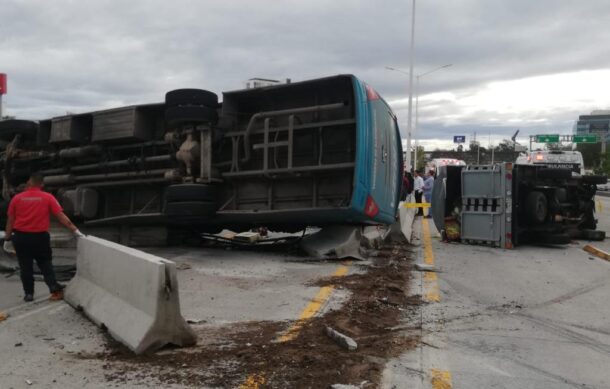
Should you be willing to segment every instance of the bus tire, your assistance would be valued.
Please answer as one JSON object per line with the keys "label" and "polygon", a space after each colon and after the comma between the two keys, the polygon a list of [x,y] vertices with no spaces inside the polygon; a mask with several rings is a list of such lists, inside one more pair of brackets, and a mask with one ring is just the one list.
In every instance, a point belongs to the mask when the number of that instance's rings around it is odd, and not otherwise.
{"label": "bus tire", "polygon": [[185,201],[181,202],[167,202],[165,208],[165,214],[171,216],[212,216],[216,213],[217,207],[216,202],[208,201]]}
{"label": "bus tire", "polygon": [[586,184],[595,185],[601,185],[606,184],[608,180],[606,176],[594,175],[586,175],[582,176],[582,182]]}
{"label": "bus tire", "polygon": [[189,88],[187,89],[179,89],[166,92],[165,99],[166,108],[181,106],[203,106],[215,108],[218,107],[218,96],[214,93],[206,90]]}
{"label": "bus tire", "polygon": [[556,168],[542,168],[538,170],[538,177],[544,179],[568,179],[572,177],[572,172],[570,169]]}
{"label": "bus tire", "polygon": [[218,115],[216,110],[208,107],[200,106],[178,106],[174,107],[166,108],[165,115],[166,122],[170,125],[178,125],[189,124],[206,123],[215,124],[218,120]]}
{"label": "bus tire", "polygon": [[526,201],[526,208],[525,206],[527,220],[532,224],[542,224],[546,219],[548,211],[548,202],[546,196],[541,192],[537,191],[533,191],[528,194]]}
{"label": "bus tire", "polygon": [[218,198],[218,188],[216,185],[196,184],[180,184],[167,187],[166,192],[166,202],[203,201],[211,201],[216,202]]}
{"label": "bus tire", "polygon": [[21,135],[25,138],[29,140],[36,140],[39,124],[33,121],[24,120],[10,119],[8,120],[0,121],[0,140],[9,142],[13,140],[16,135]]}

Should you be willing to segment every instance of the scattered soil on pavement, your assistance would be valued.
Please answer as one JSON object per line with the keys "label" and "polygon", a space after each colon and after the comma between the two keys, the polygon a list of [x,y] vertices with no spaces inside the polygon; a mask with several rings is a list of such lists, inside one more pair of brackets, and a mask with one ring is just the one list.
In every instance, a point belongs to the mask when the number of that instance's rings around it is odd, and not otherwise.
{"label": "scattered soil on pavement", "polygon": [[[190,349],[166,349],[151,355],[136,356],[116,342],[108,340],[107,351],[91,356],[80,356],[104,360],[105,378],[111,383],[118,384],[136,381],[160,386],[174,384],[196,387],[239,387],[249,376],[250,388],[325,388],[337,383],[377,387],[387,360],[415,347],[419,341],[419,329],[407,327],[405,320],[416,313],[421,302],[419,296],[407,296],[412,263],[407,246],[395,244],[382,248],[378,257],[360,274],[317,280],[311,285],[322,286],[332,285],[336,288],[349,290],[349,297],[339,308],[307,322],[293,340],[280,343],[274,340],[293,323],[286,322],[250,322],[221,327],[194,325],[200,344]],[[357,350],[351,351],[342,348],[325,334],[326,325],[351,337],[359,344]]]}

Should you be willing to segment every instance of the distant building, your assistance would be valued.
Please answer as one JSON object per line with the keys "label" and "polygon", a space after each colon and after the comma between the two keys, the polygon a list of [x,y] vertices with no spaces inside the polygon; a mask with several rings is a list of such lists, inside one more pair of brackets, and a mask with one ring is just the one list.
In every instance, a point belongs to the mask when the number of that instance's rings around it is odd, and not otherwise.
{"label": "distant building", "polygon": [[283,82],[279,80],[259,78],[251,78],[245,82],[246,86],[246,89],[250,89],[263,87],[281,84],[284,83],[288,84],[291,83],[291,79],[287,79]]}
{"label": "distant building", "polygon": [[608,141],[610,138],[610,110],[598,110],[590,112],[592,114],[579,116],[574,129],[574,134],[576,135],[597,134]]}

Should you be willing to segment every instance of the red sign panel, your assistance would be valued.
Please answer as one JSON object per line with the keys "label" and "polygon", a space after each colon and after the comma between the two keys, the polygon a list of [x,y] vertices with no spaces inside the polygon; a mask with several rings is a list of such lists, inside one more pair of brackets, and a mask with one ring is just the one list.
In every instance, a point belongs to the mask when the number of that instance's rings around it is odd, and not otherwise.
{"label": "red sign panel", "polygon": [[7,92],[7,78],[6,74],[2,73],[0,73],[0,95],[6,94]]}

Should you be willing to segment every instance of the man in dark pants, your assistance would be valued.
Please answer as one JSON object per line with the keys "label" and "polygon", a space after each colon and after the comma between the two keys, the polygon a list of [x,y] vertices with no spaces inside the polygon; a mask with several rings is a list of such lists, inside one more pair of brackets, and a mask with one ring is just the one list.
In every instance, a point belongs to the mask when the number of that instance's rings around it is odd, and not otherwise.
{"label": "man in dark pants", "polygon": [[[414,187],[413,187],[415,198],[416,203],[421,204],[422,196],[423,192],[424,182],[423,178],[421,176],[421,171],[419,170],[415,170],[414,173]],[[419,207],[417,211],[416,215],[421,216],[423,216],[423,208]]]}
{"label": "man in dark pants", "polygon": [[7,242],[12,241],[18,258],[22,283],[25,294],[24,301],[33,301],[34,290],[33,261],[36,260],[51,294],[50,300],[61,300],[63,296],[63,285],[59,284],[56,280],[52,265],[52,252],[50,244],[50,236],[48,232],[50,221],[50,214],[54,215],[58,221],[78,237],[83,235],[64,213],[54,196],[49,193],[42,191],[43,183],[43,176],[34,173],[28,180],[26,190],[14,196],[9,205],[5,236],[5,247]]}

